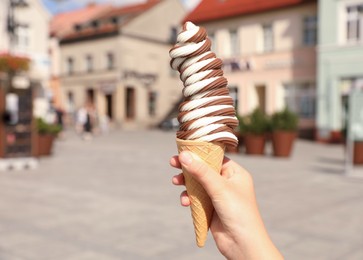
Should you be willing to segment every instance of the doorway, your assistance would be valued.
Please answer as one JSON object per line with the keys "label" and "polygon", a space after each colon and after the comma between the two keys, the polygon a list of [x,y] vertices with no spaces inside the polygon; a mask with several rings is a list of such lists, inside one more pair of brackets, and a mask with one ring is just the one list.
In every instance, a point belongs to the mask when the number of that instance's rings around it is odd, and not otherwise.
{"label": "doorway", "polygon": [[86,102],[90,102],[90,103],[94,104],[95,94],[95,93],[94,89],[90,88],[88,88],[86,94]]}
{"label": "doorway", "polygon": [[257,101],[257,107],[261,109],[262,112],[266,113],[266,86],[264,85],[258,85],[254,88],[256,89]]}
{"label": "doorway", "polygon": [[135,89],[132,87],[127,87],[126,90],[126,119],[133,120],[135,119],[135,95],[136,97]]}
{"label": "doorway", "polygon": [[106,111],[107,115],[110,120],[113,120],[113,95],[111,94],[107,94],[105,95],[106,101]]}

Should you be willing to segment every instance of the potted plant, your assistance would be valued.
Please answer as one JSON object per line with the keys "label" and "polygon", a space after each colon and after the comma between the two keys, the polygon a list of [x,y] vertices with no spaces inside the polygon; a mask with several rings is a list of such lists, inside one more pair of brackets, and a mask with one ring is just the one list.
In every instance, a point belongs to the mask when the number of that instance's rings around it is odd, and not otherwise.
{"label": "potted plant", "polygon": [[363,164],[363,140],[356,140],[355,142],[354,140],[353,155],[353,162],[356,166],[357,165]]}
{"label": "potted plant", "polygon": [[36,137],[36,155],[39,156],[46,156],[51,154],[54,141],[54,140],[59,132],[61,131],[61,127],[58,125],[50,124],[46,123],[43,119],[39,118],[37,118],[36,123],[37,132]]}
{"label": "potted plant", "polygon": [[272,141],[273,155],[279,157],[289,157],[291,153],[294,141],[295,140],[298,126],[298,115],[286,108],[284,110],[276,112],[271,116]]}
{"label": "potted plant", "polygon": [[261,109],[257,108],[250,114],[244,117],[240,117],[240,131],[243,136],[244,142],[246,149],[246,154],[255,155],[263,155],[265,152],[266,135],[269,131],[270,126],[269,119]]}

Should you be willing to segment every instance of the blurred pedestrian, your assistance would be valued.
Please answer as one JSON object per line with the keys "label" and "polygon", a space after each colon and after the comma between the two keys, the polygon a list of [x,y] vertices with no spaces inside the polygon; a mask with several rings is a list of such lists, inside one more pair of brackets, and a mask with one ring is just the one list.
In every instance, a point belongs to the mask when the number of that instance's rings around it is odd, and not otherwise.
{"label": "blurred pedestrian", "polygon": [[60,129],[60,133],[59,131],[58,137],[63,138],[64,124],[64,112],[61,108],[57,107],[55,108],[56,118],[56,123],[59,127]]}
{"label": "blurred pedestrian", "polygon": [[94,106],[91,102],[87,102],[85,109],[86,113],[85,121],[83,127],[84,132],[83,136],[84,140],[91,140],[93,136],[93,133],[96,121],[96,114]]}

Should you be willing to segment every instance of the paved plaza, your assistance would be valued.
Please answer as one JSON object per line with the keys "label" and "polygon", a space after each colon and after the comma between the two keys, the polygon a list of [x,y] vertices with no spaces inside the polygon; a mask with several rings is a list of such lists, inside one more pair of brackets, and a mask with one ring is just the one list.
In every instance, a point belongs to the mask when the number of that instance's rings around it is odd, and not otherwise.
{"label": "paved plaza", "polygon": [[[216,248],[210,234],[205,248],[199,249],[195,244],[192,224],[189,209],[179,206],[179,195],[183,188],[171,185],[171,177],[179,172],[169,166],[169,159],[176,151],[173,132],[147,131],[130,132],[116,131],[107,135],[97,137],[90,141],[84,141],[72,132],[67,132],[65,140],[57,141],[53,157],[40,159],[38,169],[0,172],[0,260],[104,260],[127,259],[223,259]],[[273,240],[287,259],[326,259],[363,260],[363,178],[344,176],[343,146],[329,145],[300,141],[296,145],[292,159],[277,159],[270,156],[260,157],[248,157],[242,154],[229,155],[250,171],[254,177],[259,204],[264,220]],[[363,175],[363,168],[357,168],[354,173]]]}

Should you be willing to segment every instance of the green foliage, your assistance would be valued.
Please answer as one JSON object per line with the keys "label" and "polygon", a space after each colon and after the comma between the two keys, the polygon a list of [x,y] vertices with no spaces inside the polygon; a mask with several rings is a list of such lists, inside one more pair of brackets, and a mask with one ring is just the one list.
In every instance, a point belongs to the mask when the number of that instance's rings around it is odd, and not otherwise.
{"label": "green foliage", "polygon": [[0,71],[5,72],[9,72],[16,73],[14,72],[28,71],[29,69],[30,61],[27,57],[16,56],[8,54],[1,54],[0,57]]}
{"label": "green foliage", "polygon": [[261,110],[262,109],[257,108],[250,114],[242,117],[240,116],[238,117],[241,134],[253,134],[260,135],[265,134],[265,133],[270,131],[270,121],[266,114]]}
{"label": "green foliage", "polygon": [[59,125],[53,124],[49,124],[45,122],[42,118],[37,118],[36,121],[36,127],[39,134],[52,134],[56,135],[61,131],[61,127]]}
{"label": "green foliage", "polygon": [[271,124],[272,130],[295,131],[296,131],[298,127],[298,118],[297,114],[291,111],[287,108],[284,109],[284,110],[276,112],[271,116]]}

